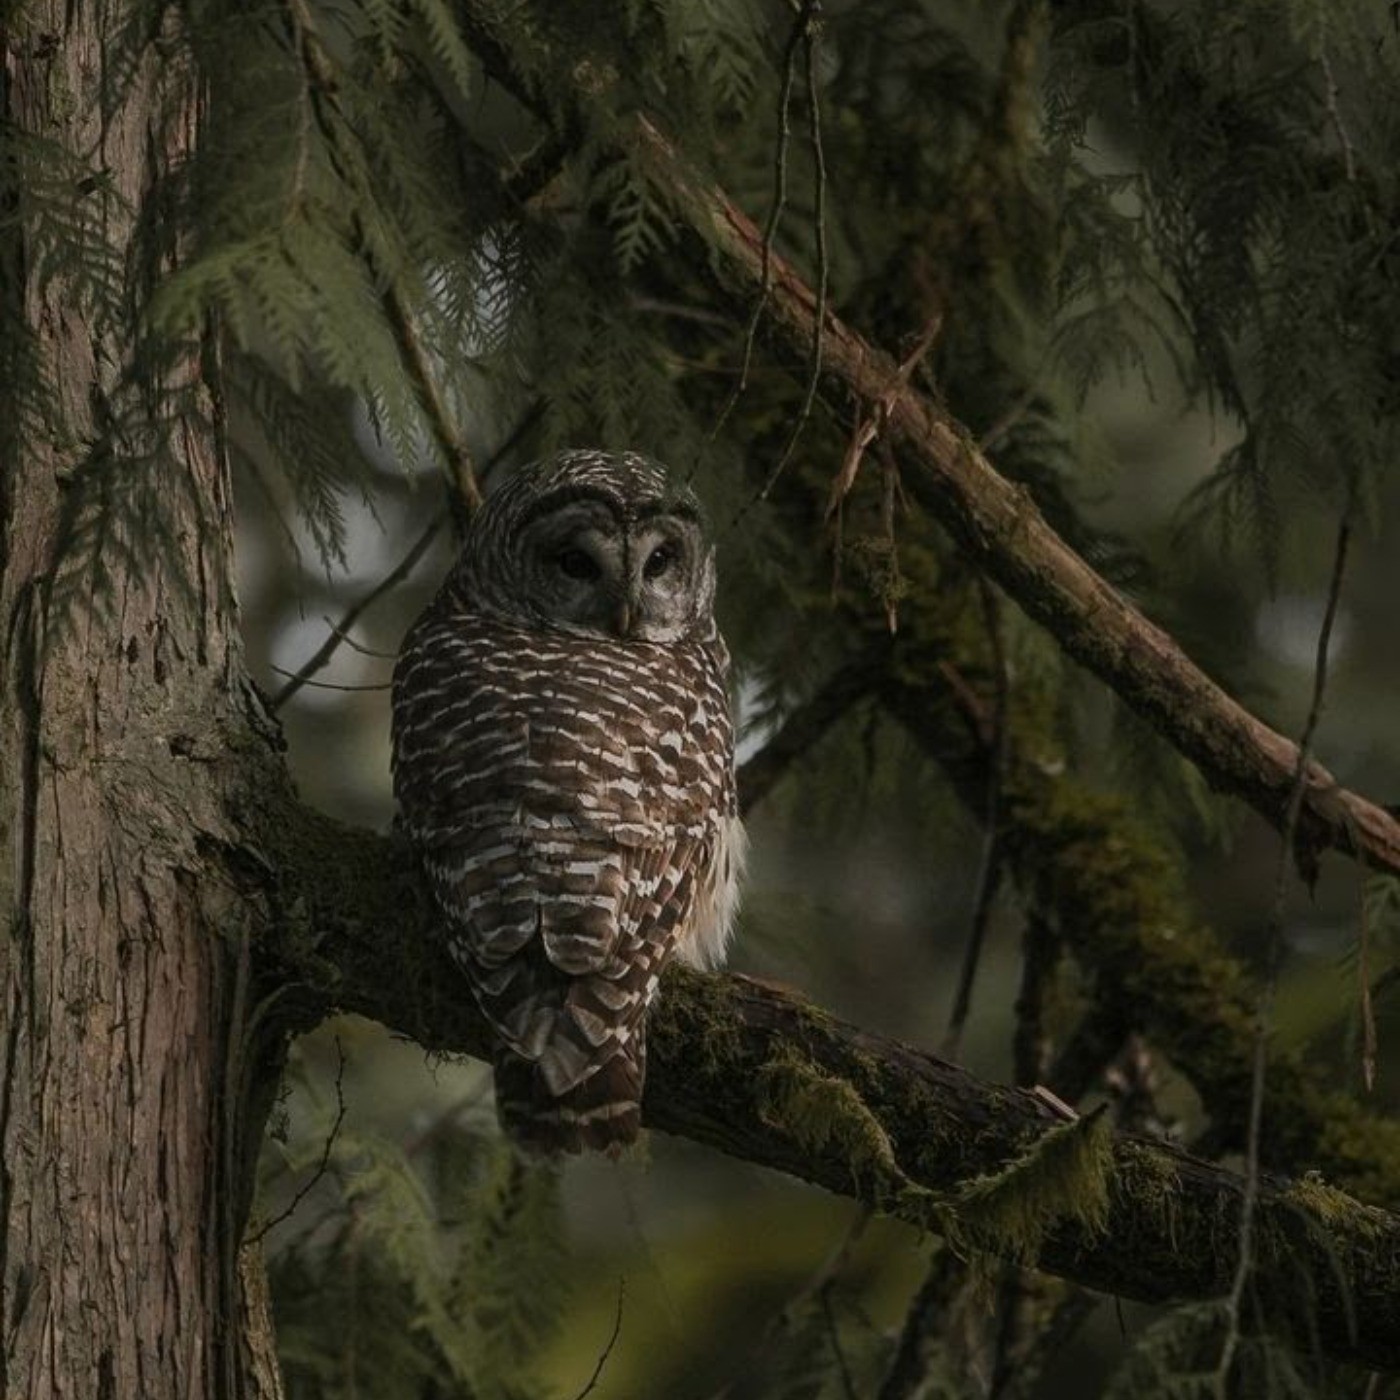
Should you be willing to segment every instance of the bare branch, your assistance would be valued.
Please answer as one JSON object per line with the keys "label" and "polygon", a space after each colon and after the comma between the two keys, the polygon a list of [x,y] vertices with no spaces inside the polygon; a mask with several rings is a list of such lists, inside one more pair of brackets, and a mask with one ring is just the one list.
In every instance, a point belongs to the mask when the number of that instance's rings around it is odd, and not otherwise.
{"label": "bare branch", "polygon": [[459,517],[459,526],[480,507],[482,495],[471,451],[439,387],[437,373],[414,325],[410,311],[392,284],[383,294],[382,303],[394,332],[406,371],[441,454],[447,472],[454,515]]}
{"label": "bare branch", "polygon": [[[722,293],[750,307],[760,295],[767,310],[761,327],[788,354],[801,358],[821,332],[823,383],[838,403],[854,400],[864,413],[880,403],[895,385],[888,412],[888,433],[919,469],[904,474],[910,491],[1023,610],[1052,633],[1065,651],[1103,681],[1200,768],[1214,785],[1245,800],[1277,827],[1283,827],[1298,747],[1251,714],[1196,666],[1169,634],[1150,621],[1067,545],[1045,520],[1027,489],[1000,476],[976,445],[975,437],[942,406],[898,381],[892,357],[865,341],[829,309],[818,325],[816,294],[728,196],[691,166],[655,124],[640,114],[620,125],[614,141],[642,163],[679,224],[693,229],[695,271],[719,279]],[[1345,788],[1319,763],[1309,762],[1299,838],[1307,846],[1332,847],[1363,858],[1375,869],[1400,874],[1400,822],[1372,802]],[[520,75],[495,30],[487,7],[468,3],[460,11],[465,37],[495,79],[548,123],[556,111]]]}
{"label": "bare branch", "polygon": [[619,1279],[618,1293],[613,1326],[609,1337],[599,1357],[590,1379],[574,1400],[583,1400],[595,1390],[608,1360],[614,1349],[620,1334],[623,1318],[626,1289],[626,1278],[623,1274]]}
{"label": "bare branch", "polygon": [[[343,642],[360,651],[350,639],[349,632],[361,615],[410,575],[447,522],[447,514],[439,513],[430,521],[399,562],[375,586],[349,607],[321,645],[269,702],[269,708],[275,712],[327,664]],[[539,416],[540,408],[538,404],[528,410],[498,449],[493,453],[486,467],[488,472],[514,448]]]}
{"label": "bare branch", "polygon": [[983,846],[979,862],[973,911],[942,1053],[953,1060],[957,1058],[994,903],[1000,886],[1002,869],[1000,825],[1001,790],[1009,751],[1009,716],[1010,678],[999,608],[994,592],[984,578],[978,581],[984,624],[992,654],[995,686],[992,750],[987,768],[985,808],[981,814],[983,826]]}

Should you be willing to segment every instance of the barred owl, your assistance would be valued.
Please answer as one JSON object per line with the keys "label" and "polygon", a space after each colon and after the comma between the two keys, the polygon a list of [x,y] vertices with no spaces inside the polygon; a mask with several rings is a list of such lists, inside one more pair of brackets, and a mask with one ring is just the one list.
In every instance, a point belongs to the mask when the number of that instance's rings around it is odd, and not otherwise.
{"label": "barred owl", "polygon": [[403,824],[418,849],[445,919],[449,950],[496,1034],[495,1073],[501,1122],[518,1143],[541,1153],[622,1148],[638,1131],[646,1052],[646,1012],[671,957],[705,968],[722,960],[733,919],[745,837],[737,814],[725,646],[714,621],[715,567],[697,501],[656,463],[638,455],[572,450],[519,470],[488,496],[442,589],[405,639],[393,683],[394,786]]}

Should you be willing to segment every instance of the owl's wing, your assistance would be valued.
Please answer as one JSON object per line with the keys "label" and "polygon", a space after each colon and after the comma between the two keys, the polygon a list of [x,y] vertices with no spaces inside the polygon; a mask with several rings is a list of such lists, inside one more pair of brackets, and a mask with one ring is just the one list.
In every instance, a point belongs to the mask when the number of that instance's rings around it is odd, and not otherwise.
{"label": "owl's wing", "polygon": [[[519,1065],[498,1063],[498,1089],[508,1118],[512,1093],[535,1122],[537,1141],[570,1120],[575,1134],[603,1124],[621,1141],[634,1135],[644,1061],[643,1017],[666,963],[693,923],[698,895],[710,880],[720,808],[732,801],[727,730],[714,745],[716,716],[727,727],[722,684],[704,654],[677,661],[662,650],[616,646],[600,657],[597,641],[503,631],[456,622],[410,639],[395,681],[395,782],[403,815],[450,921],[451,950],[470,978],[476,998]],[[548,1145],[577,1145],[558,1132]]]}

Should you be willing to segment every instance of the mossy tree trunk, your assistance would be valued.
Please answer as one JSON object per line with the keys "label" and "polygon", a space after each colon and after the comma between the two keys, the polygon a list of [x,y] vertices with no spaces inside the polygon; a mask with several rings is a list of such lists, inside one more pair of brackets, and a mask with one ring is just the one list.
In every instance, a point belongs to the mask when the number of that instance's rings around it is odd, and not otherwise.
{"label": "mossy tree trunk", "polygon": [[[0,988],[0,1394],[34,1400],[56,1395],[181,1400],[279,1393],[262,1309],[245,1306],[237,1245],[248,1180],[244,1108],[250,923],[243,900],[208,858],[223,830],[223,794],[243,725],[232,588],[229,486],[212,411],[197,348],[143,392],[203,401],[209,412],[175,419],[159,489],[182,503],[165,549],[134,548],[117,527],[100,549],[108,578],[100,596],[59,607],[58,594],[94,581],[65,575],[66,543],[103,491],[121,490],[123,463],[92,448],[106,437],[133,358],[130,336],[93,311],[68,277],[48,275],[11,219],[0,278],[11,322],[28,326],[57,393],[61,430],[20,446],[16,382],[0,382],[5,460],[0,465],[0,654],[4,659],[0,717]],[[105,120],[98,90],[115,41],[97,4],[42,3],[1,33],[0,118],[62,164],[61,150],[99,173],[91,197],[92,227],[140,281],[135,211],[178,164],[196,125],[196,83],[177,67],[140,71]],[[14,170],[0,170],[0,194],[13,214],[21,197]]]}

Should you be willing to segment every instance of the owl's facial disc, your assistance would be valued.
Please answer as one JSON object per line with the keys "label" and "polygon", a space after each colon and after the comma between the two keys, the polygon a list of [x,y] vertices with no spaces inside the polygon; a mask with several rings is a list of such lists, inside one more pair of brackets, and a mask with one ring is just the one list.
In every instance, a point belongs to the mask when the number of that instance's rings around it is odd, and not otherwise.
{"label": "owl's facial disc", "polygon": [[672,642],[686,633],[696,620],[700,570],[705,562],[701,555],[694,522],[682,517],[661,515],[634,525],[627,535],[628,596],[630,635],[657,642]]}
{"label": "owl's facial disc", "polygon": [[544,620],[591,631],[609,631],[616,598],[625,595],[625,539],[615,514],[603,504],[590,501],[573,501],[529,524],[523,529],[519,557],[528,570],[530,599]]}
{"label": "owl's facial disc", "polygon": [[518,557],[528,570],[530,599],[544,621],[620,638],[669,643],[684,637],[707,610],[712,586],[711,566],[700,539],[698,522],[685,512],[669,513],[660,505],[623,518],[611,504],[595,498],[575,498],[529,520],[520,532]]}

